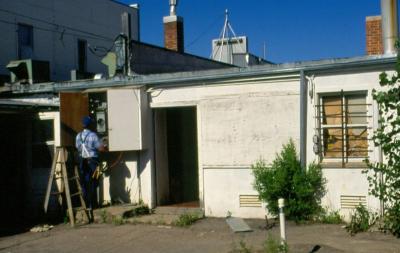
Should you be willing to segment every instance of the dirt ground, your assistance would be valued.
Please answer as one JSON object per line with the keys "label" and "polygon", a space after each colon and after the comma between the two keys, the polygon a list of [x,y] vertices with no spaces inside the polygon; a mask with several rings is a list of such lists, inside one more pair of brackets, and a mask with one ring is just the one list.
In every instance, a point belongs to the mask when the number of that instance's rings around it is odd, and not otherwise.
{"label": "dirt ground", "polygon": [[[72,252],[76,253],[83,252],[138,252],[143,253],[152,252],[175,253],[185,252],[202,253],[210,252],[219,253],[239,252],[241,242],[252,252],[262,252],[262,246],[267,236],[277,236],[279,232],[279,226],[268,230],[264,228],[264,220],[246,220],[254,232],[238,233],[233,233],[224,219],[208,218],[199,221],[190,227],[184,228],[161,225],[133,224],[118,225],[106,224],[94,224],[79,226],[73,229],[68,225],[57,225],[50,231],[39,233],[28,232],[12,236],[0,237],[0,252],[16,253],[21,252]],[[316,252],[320,253],[325,252],[343,252],[400,253],[400,240],[390,235],[386,235],[379,232],[371,233],[362,233],[352,237],[339,225],[302,225],[288,224],[287,231],[287,240],[291,252],[310,252],[317,244],[320,248]]]}

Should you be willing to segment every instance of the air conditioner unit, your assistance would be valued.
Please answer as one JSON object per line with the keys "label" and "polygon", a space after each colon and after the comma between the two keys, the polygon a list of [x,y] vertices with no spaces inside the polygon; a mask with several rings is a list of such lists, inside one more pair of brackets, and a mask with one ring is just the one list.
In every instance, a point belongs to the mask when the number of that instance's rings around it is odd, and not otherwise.
{"label": "air conditioner unit", "polygon": [[6,67],[11,73],[11,83],[30,84],[37,83],[46,82],[50,81],[50,71],[49,62],[45,61],[40,61],[29,59],[19,60],[11,61]]}

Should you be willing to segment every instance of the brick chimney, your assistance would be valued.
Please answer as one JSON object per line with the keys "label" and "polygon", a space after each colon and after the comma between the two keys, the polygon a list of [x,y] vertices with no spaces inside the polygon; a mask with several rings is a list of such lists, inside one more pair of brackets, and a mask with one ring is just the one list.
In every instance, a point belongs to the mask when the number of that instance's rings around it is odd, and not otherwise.
{"label": "brick chimney", "polygon": [[170,15],[163,18],[164,28],[164,40],[165,48],[176,51],[182,53],[184,52],[184,29],[183,18],[179,16],[174,15]]}
{"label": "brick chimney", "polygon": [[380,55],[384,53],[382,38],[382,20],[381,16],[368,16],[370,17],[366,17],[366,51],[367,55]]}

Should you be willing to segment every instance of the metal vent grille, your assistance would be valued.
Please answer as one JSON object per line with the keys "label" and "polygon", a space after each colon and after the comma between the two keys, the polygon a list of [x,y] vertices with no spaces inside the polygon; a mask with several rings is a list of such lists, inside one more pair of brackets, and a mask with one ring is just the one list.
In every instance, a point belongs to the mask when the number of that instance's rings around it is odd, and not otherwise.
{"label": "metal vent grille", "polygon": [[346,195],[341,195],[340,198],[341,208],[344,209],[354,209],[361,204],[361,205],[365,206],[367,205],[366,196],[362,196]]}
{"label": "metal vent grille", "polygon": [[239,201],[240,207],[262,207],[262,204],[260,200],[258,195],[239,195]]}

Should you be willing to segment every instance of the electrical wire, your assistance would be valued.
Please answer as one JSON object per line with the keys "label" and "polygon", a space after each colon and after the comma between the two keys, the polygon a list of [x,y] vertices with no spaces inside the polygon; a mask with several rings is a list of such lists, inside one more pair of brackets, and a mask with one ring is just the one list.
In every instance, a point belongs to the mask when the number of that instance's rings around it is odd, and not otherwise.
{"label": "electrical wire", "polygon": [[[74,33],[68,32],[64,29],[63,31],[53,30],[55,29],[44,28],[39,26],[33,25],[29,25],[38,30],[50,32],[53,32],[61,35],[60,38],[62,40],[65,34],[66,35],[74,36],[79,37],[83,37],[98,40],[108,41],[112,41],[112,39],[107,39],[107,40],[96,37],[91,36],[89,35],[85,35]],[[18,25],[18,23],[14,22],[12,22],[0,19],[0,23],[2,23],[15,26],[16,25]]]}
{"label": "electrical wire", "polygon": [[220,19],[220,18],[224,16],[225,15],[218,15],[214,21],[202,32],[201,32],[199,36],[198,36],[193,40],[185,46],[185,48],[189,48],[193,45],[206,34],[209,32],[210,32],[210,30]]}
{"label": "electrical wire", "polygon": [[[8,10],[0,9],[0,11],[6,13],[26,18],[40,22],[57,27],[57,28],[62,27],[62,28],[74,31],[88,35],[89,35],[92,37],[93,37],[108,41],[112,41],[112,39],[98,34],[86,31],[68,26],[54,23],[44,20],[33,17]],[[56,30],[52,30],[50,31],[59,32]],[[37,26],[33,26],[33,27],[38,28]],[[15,21],[13,24],[17,24]]]}
{"label": "electrical wire", "polygon": [[[92,47],[89,43],[88,46],[88,48],[91,53],[98,57],[105,57],[108,53],[112,51],[115,46],[120,44],[122,43],[117,42],[118,40],[121,36],[121,34],[119,34],[114,40],[113,44],[108,48],[101,46],[96,46]],[[98,51],[102,51],[104,53],[100,53],[99,55]]]}

